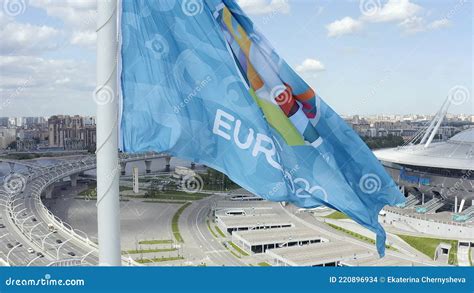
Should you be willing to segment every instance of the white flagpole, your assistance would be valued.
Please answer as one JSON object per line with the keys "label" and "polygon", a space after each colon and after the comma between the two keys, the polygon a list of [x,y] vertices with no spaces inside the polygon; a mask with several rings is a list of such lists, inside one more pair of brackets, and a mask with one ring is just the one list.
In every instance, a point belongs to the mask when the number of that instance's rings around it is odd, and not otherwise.
{"label": "white flagpole", "polygon": [[118,115],[117,80],[117,0],[97,0],[97,7],[98,16],[97,25],[97,78],[97,86],[94,96],[97,107],[97,198],[98,224],[99,258],[99,265],[106,266],[121,266],[120,227],[119,184],[119,175],[120,169],[118,159]]}

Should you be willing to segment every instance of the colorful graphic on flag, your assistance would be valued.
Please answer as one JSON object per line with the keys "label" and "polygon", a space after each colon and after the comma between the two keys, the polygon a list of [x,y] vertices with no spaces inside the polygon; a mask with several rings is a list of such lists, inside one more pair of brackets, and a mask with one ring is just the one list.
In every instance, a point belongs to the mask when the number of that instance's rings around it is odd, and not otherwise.
{"label": "colorful graphic on flag", "polygon": [[340,211],[377,234],[377,246],[380,256],[384,254],[385,233],[378,221],[378,212],[386,205],[394,205],[405,201],[396,185],[357,134],[282,60],[264,37],[254,27],[251,21],[233,1],[212,0],[202,1],[195,0],[169,1],[123,1],[121,19],[121,88],[122,96],[121,143],[125,152],[158,151],[203,164],[225,173],[236,183],[257,195],[272,201],[284,201],[308,208],[324,205]]}

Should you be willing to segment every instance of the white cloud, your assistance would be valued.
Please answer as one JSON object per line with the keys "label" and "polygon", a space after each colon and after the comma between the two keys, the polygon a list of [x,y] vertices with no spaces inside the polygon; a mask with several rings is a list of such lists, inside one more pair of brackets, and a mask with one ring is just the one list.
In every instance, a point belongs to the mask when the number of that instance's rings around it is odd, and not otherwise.
{"label": "white cloud", "polygon": [[358,20],[356,20],[350,17],[344,17],[343,19],[335,21],[327,25],[326,27],[328,31],[328,36],[331,37],[341,36],[342,35],[351,34],[361,30],[362,26],[362,22]]}
{"label": "white cloud", "polygon": [[45,10],[48,15],[49,16],[61,19],[66,26],[76,29],[84,29],[91,30],[95,29],[96,21],[96,0],[30,0],[29,5]]}
{"label": "white cloud", "polygon": [[305,59],[300,65],[296,66],[296,70],[301,73],[308,73],[313,74],[317,72],[324,71],[325,69],[324,65],[319,61],[319,60],[307,58],[309,59]]}
{"label": "white cloud", "polygon": [[29,6],[30,5],[44,10],[48,16],[61,20],[64,24],[64,29],[70,37],[70,44],[88,48],[95,48],[95,34],[91,33],[95,31],[97,15],[96,8],[96,0],[60,0],[30,0]]}
{"label": "white cloud", "polygon": [[287,0],[237,0],[238,3],[245,12],[249,14],[259,15],[264,14],[273,14],[277,13],[286,14],[290,12],[290,6]]}
{"label": "white cloud", "polygon": [[85,62],[72,60],[51,59],[29,56],[3,56],[0,60],[0,72],[8,72],[9,81],[4,80],[2,75],[0,82],[0,87],[4,89],[14,89],[25,78],[31,77],[30,85],[41,86],[52,86],[64,83],[69,80],[71,89],[92,89],[94,84],[94,77],[95,70],[93,64]]}
{"label": "white cloud", "polygon": [[54,28],[43,25],[44,26],[38,26],[25,23],[12,22],[4,22],[0,29],[0,38],[1,42],[0,49],[1,54],[17,55],[22,54],[38,54],[45,50],[50,50],[58,47],[58,38],[60,35],[60,31]]}
{"label": "white cloud", "polygon": [[422,32],[426,30],[426,26],[423,18],[415,16],[406,19],[400,23],[399,22],[399,26],[407,33],[411,33],[409,34],[415,33]]}
{"label": "white cloud", "polygon": [[377,7],[369,12],[365,13],[362,11],[363,16],[360,19],[371,22],[380,22],[399,21],[403,21],[409,18],[414,16],[423,9],[422,7],[407,0],[389,0],[386,4],[381,7]]}
{"label": "white cloud", "polygon": [[409,18],[400,23],[399,26],[402,27],[405,33],[411,34],[428,31],[429,30],[435,30],[443,28],[450,26],[450,23],[448,19],[444,19],[436,20],[428,24],[427,24],[425,20],[421,17],[414,16],[414,17]]}
{"label": "white cloud", "polygon": [[25,115],[47,115],[55,112],[60,113],[64,112],[64,109],[81,112],[89,112],[93,105],[92,92],[95,86],[95,72],[94,65],[90,63],[81,61],[50,59],[28,56],[3,56],[0,59],[0,72],[2,72],[2,77],[0,80],[0,116],[8,116],[17,115],[21,112]]}
{"label": "white cloud", "polygon": [[348,16],[327,25],[328,35],[330,37],[352,34],[362,29],[370,23],[393,22],[397,22],[399,27],[406,33],[411,34],[448,27],[451,22],[446,18],[437,20],[427,23],[426,17],[430,14],[429,12],[422,14],[424,10],[421,6],[414,3],[409,0],[389,0],[383,6],[380,1],[366,0],[360,0],[359,5],[361,15],[358,19],[354,19]]}
{"label": "white cloud", "polygon": [[449,27],[451,23],[450,22],[448,19],[444,18],[442,19],[436,20],[430,23],[428,26],[429,29],[439,29]]}
{"label": "white cloud", "polygon": [[73,34],[71,38],[71,44],[73,45],[77,45],[88,48],[95,48],[96,42],[96,32],[94,31],[78,31]]}

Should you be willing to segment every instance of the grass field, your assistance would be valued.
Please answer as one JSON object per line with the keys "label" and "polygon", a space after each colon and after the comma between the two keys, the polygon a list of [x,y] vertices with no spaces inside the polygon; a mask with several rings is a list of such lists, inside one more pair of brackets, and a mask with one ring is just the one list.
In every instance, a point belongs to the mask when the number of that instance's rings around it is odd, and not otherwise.
{"label": "grass field", "polygon": [[261,262],[257,264],[259,265],[257,266],[271,266],[269,263],[265,262]]}
{"label": "grass field", "polygon": [[[77,195],[90,198],[96,198],[97,196],[97,188],[95,183],[93,184],[92,184],[86,189],[82,191]],[[127,186],[119,186],[119,191],[123,191],[132,190],[132,188]]]}
{"label": "grass field", "polygon": [[142,264],[150,263],[153,263],[169,261],[180,260],[184,259],[185,258],[181,256],[177,256],[175,257],[169,257],[155,258],[149,259],[143,258],[145,259],[139,259],[135,261]]}
{"label": "grass field", "polygon": [[349,219],[349,217],[343,213],[338,211],[336,211],[331,214],[327,216],[325,216],[325,218],[338,220],[339,219]]}
{"label": "grass field", "polygon": [[472,257],[472,253],[473,249],[471,248],[470,247],[469,252],[468,257],[469,255],[469,260],[470,266],[473,266]]}
{"label": "grass field", "polygon": [[216,238],[218,238],[218,236],[212,229],[210,225],[210,221],[209,220],[205,221],[207,222],[207,225],[208,229],[212,235]]}
{"label": "grass field", "polygon": [[227,242],[238,252],[242,255],[244,256],[248,256],[249,254],[244,251],[239,247],[231,241]]}
{"label": "grass field", "polygon": [[176,204],[183,204],[187,202],[187,201],[168,200],[145,200],[142,202],[151,203],[159,203]]}
{"label": "grass field", "polygon": [[151,240],[143,240],[138,242],[138,244],[147,245],[164,244],[169,244],[173,243],[173,240],[169,239],[155,239]]}
{"label": "grass field", "polygon": [[[375,244],[375,240],[373,239],[357,233],[343,228],[333,224],[327,223],[326,224],[333,228],[337,230],[345,233],[357,239],[371,244]],[[391,246],[386,244],[385,246],[387,249],[396,250],[395,248]]]}
{"label": "grass field", "polygon": [[436,249],[441,242],[450,243],[451,247],[449,256],[448,263],[453,265],[457,264],[457,249],[458,243],[454,240],[449,240],[433,238],[421,237],[412,236],[404,235],[397,235],[411,246],[426,255],[432,259],[434,259]]}
{"label": "grass field", "polygon": [[174,248],[161,248],[157,249],[147,249],[135,250],[131,250],[123,251],[122,254],[134,254],[149,253],[166,252],[176,251],[178,249]]}
{"label": "grass field", "polygon": [[172,231],[176,241],[181,243],[184,242],[184,241],[179,231],[179,218],[180,216],[183,212],[191,203],[189,202],[187,202],[180,207],[173,216],[172,221]]}
{"label": "grass field", "polygon": [[216,231],[218,232],[221,237],[226,237],[226,236],[221,230],[218,226],[215,226]]}
{"label": "grass field", "polygon": [[90,186],[90,187],[80,192],[78,195],[83,197],[90,198],[96,198],[97,196],[97,192],[95,184],[94,186]]}
{"label": "grass field", "polygon": [[209,196],[208,194],[200,193],[188,193],[181,191],[174,191],[154,192],[150,192],[150,191],[144,196],[140,196],[140,198],[154,199],[165,200],[173,200],[190,201],[199,200]]}

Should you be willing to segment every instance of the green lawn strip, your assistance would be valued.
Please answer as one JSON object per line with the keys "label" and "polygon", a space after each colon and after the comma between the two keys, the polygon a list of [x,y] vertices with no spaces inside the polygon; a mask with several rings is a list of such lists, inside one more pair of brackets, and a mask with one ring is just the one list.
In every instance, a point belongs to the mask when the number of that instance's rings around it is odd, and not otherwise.
{"label": "green lawn strip", "polygon": [[[75,196],[74,199],[87,200],[91,200],[95,201],[98,199],[95,197],[79,196]],[[128,202],[129,200],[130,199],[126,199],[120,198],[119,200],[123,202]]]}
{"label": "green lawn strip", "polygon": [[159,203],[176,204],[182,204],[186,203],[186,201],[182,201],[168,200],[145,200],[142,202],[151,203]]}
{"label": "green lawn strip", "polygon": [[259,261],[258,266],[271,266],[269,263],[265,262],[260,262]]}
{"label": "green lawn strip", "polygon": [[404,240],[407,243],[414,248],[426,255],[432,259],[434,259],[436,249],[441,242],[450,243],[451,245],[450,253],[448,259],[448,264],[457,264],[457,246],[458,244],[456,240],[449,240],[433,238],[421,237],[405,235],[397,234],[397,236]]}
{"label": "green lawn strip", "polygon": [[325,218],[338,220],[341,219],[349,219],[349,217],[343,213],[338,211],[336,211],[334,212],[329,215],[325,216]]}
{"label": "green lawn strip", "polygon": [[140,198],[152,199],[161,200],[174,200],[191,201],[203,199],[200,197],[189,196],[177,195],[163,195],[161,196],[152,196],[154,197],[146,196],[141,196]]}
{"label": "green lawn strip", "polygon": [[79,196],[91,198],[95,198],[97,197],[97,193],[96,186],[94,185],[82,191],[78,194]]}
{"label": "green lawn strip", "polygon": [[472,250],[474,249],[470,248],[469,249],[469,254],[468,252],[470,266],[473,266],[472,257]]}
{"label": "green lawn strip", "polygon": [[175,257],[161,257],[163,258],[142,259],[134,260],[137,262],[142,264],[151,263],[161,262],[170,261],[181,260],[185,258],[181,256],[177,256]]}
{"label": "green lawn strip", "polygon": [[125,191],[133,190],[133,188],[128,186],[119,186],[119,190],[120,192]]}
{"label": "green lawn strip", "polygon": [[183,212],[191,203],[189,202],[187,202],[180,207],[173,216],[172,221],[172,231],[176,241],[181,243],[184,242],[184,241],[179,231],[179,224],[178,226],[180,216]]}
{"label": "green lawn strip", "polygon": [[249,254],[244,251],[239,247],[231,241],[227,242],[237,251],[242,255],[244,256],[248,256]]}
{"label": "green lawn strip", "polygon": [[161,248],[159,249],[147,249],[135,250],[131,250],[123,251],[122,254],[136,254],[147,253],[164,252],[169,252],[178,250],[175,248]]}
{"label": "green lawn strip", "polygon": [[224,247],[233,255],[238,258],[241,258],[242,256],[238,254],[233,250],[226,245],[224,243]]}
{"label": "green lawn strip", "polygon": [[[357,233],[343,228],[339,226],[329,223],[325,223],[328,225],[333,228],[337,230],[345,233],[357,239],[371,244],[375,244],[375,240],[373,239]],[[397,249],[391,246],[386,244],[385,247],[392,250],[397,251]]]}
{"label": "green lawn strip", "polygon": [[223,237],[227,237],[226,236],[221,230],[218,226],[215,225],[215,228],[218,233]]}
{"label": "green lawn strip", "polygon": [[207,222],[207,226],[211,234],[216,238],[218,238],[218,236],[212,229],[210,225],[210,224],[209,220],[205,221]]}
{"label": "green lawn strip", "polygon": [[240,258],[242,257],[236,253],[232,250],[228,250],[232,253],[230,254],[233,254],[235,257]]}
{"label": "green lawn strip", "polygon": [[193,201],[202,199],[202,197],[187,196],[181,195],[167,195],[157,196],[137,195],[127,195],[125,196],[130,197],[138,199],[154,200],[181,201]]}
{"label": "green lawn strip", "polygon": [[138,242],[138,244],[145,245],[163,244],[169,244],[173,243],[173,240],[169,239],[163,239],[159,240],[156,239],[152,240],[143,240]]}
{"label": "green lawn strip", "polygon": [[451,241],[451,247],[448,258],[448,264],[455,265],[459,264],[458,263],[457,256],[458,245],[458,241],[452,240]]}
{"label": "green lawn strip", "polygon": [[199,200],[209,196],[209,194],[199,193],[188,193],[181,191],[172,191],[156,192],[150,191],[144,196],[139,196],[143,198],[155,199],[176,200]]}

